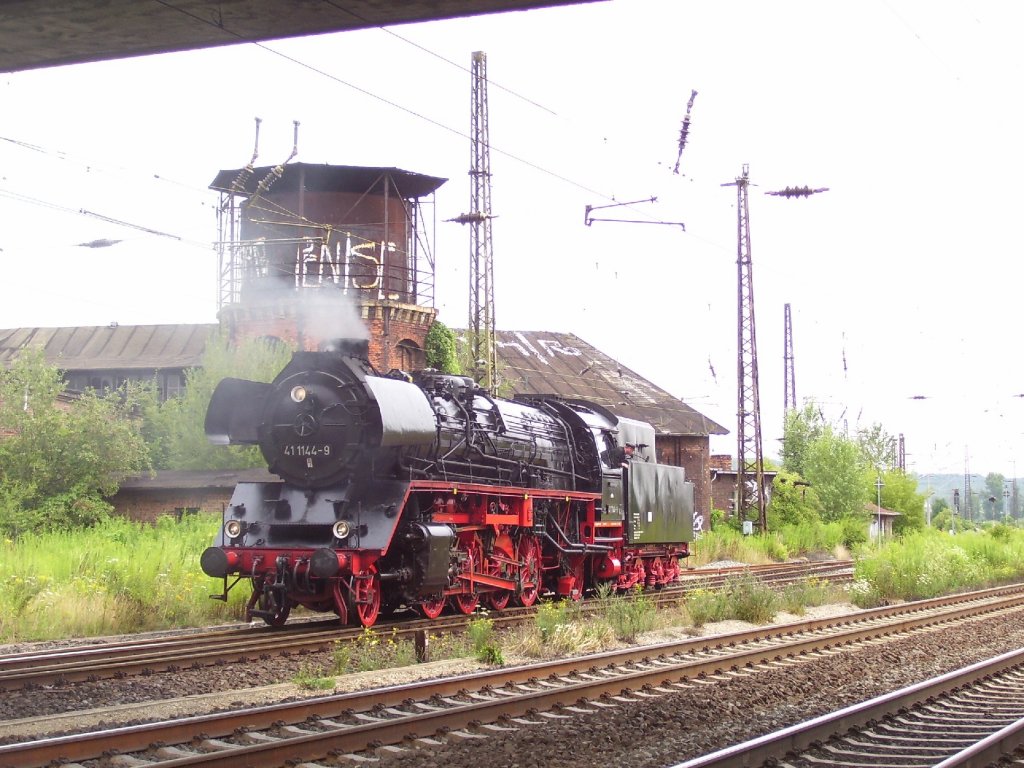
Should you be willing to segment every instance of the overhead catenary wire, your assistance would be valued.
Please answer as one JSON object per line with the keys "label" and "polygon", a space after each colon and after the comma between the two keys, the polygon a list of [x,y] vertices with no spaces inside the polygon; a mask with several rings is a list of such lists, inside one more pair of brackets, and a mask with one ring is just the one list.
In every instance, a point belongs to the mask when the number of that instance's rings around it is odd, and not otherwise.
{"label": "overhead catenary wire", "polygon": [[[433,57],[461,70],[464,74],[472,74],[470,69],[414,41],[395,32],[387,27],[376,25],[376,29],[397,39]],[[557,112],[522,94],[510,88],[489,80],[489,86],[499,89],[535,107],[557,117]],[[369,20],[349,8],[343,6],[333,0],[325,0],[326,4],[358,20],[369,23]]]}
{"label": "overhead catenary wire", "polygon": [[188,239],[178,235],[157,230],[143,225],[109,216],[82,208],[75,208],[4,189],[0,189],[0,197],[4,197],[25,203],[42,206],[53,210],[97,219],[120,226],[133,229],[156,236],[163,237],[179,241],[185,244],[208,248],[210,244]]}
{"label": "overhead catenary wire", "polygon": [[[470,140],[470,136],[465,132],[380,95],[283,52],[262,43],[249,41],[245,36],[211,20],[205,19],[166,0],[154,0],[166,7],[180,12],[199,22],[216,28],[238,39],[251,45],[358,92],[364,95],[466,140]],[[492,145],[491,150],[535,170],[586,192],[597,195],[613,202],[615,198],[609,193],[602,192],[550,169],[528,160],[514,153]]]}
{"label": "overhead catenary wire", "polygon": [[118,174],[125,174],[135,177],[150,179],[195,192],[208,193],[208,189],[195,186],[169,177],[160,173],[140,171],[136,169],[115,165],[105,161],[101,162],[89,161],[78,157],[73,153],[62,149],[49,147],[6,136],[0,136],[0,141],[49,157],[79,165],[88,171],[112,172]]}
{"label": "overhead catenary wire", "polygon": [[[469,139],[468,135],[459,130],[329,73],[289,55],[260,43],[250,43],[256,47],[352,89],[451,133]],[[493,151],[550,177],[615,203],[614,195],[594,189],[585,184],[511,152],[492,146]],[[199,23],[212,26],[241,42],[249,42],[244,36],[211,19],[204,18],[167,0],[155,0],[160,4],[185,15]],[[21,147],[60,159],[74,161],[72,154],[12,138],[0,137],[0,139]],[[383,27],[378,28],[397,39],[462,70],[466,68],[414,42]],[[525,102],[557,117],[556,112],[512,89],[498,85],[500,89]],[[152,173],[151,178],[163,182],[202,192],[208,191],[175,180],[158,173]],[[338,11],[360,18],[356,13],[337,3],[328,2]],[[99,168],[98,164],[76,161],[90,168]],[[122,172],[130,169],[116,168]]]}

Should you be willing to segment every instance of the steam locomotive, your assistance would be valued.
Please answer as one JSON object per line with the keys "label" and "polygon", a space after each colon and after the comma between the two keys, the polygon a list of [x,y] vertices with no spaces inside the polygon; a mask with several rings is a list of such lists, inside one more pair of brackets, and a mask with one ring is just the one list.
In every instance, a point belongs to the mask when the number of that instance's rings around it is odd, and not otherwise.
{"label": "steam locomotive", "polygon": [[368,362],[366,341],[339,340],[318,352],[297,352],[271,384],[228,378],[217,386],[206,414],[205,429],[210,441],[223,444],[256,444],[279,481],[237,484],[213,545],[201,555],[201,567],[208,576],[223,579],[222,600],[240,581],[252,582],[246,620],[259,617],[272,626],[284,625],[293,606],[337,614],[342,622],[372,626],[379,616],[404,606],[434,619],[446,608],[469,615],[481,604],[499,611],[511,602],[529,607],[543,594],[577,599],[600,584],[622,592],[638,586],[659,588],[676,579],[692,538],[693,488],[682,468],[655,463],[653,427],[621,417],[594,403],[551,396],[527,396],[509,400],[492,397],[469,378],[425,370],[412,375],[399,371],[380,376]]}

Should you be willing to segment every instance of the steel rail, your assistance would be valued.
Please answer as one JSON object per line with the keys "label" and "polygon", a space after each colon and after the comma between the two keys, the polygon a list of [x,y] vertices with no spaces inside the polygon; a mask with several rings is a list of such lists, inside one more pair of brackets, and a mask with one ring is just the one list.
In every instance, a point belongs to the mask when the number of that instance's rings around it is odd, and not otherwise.
{"label": "steel rail", "polygon": [[[0,746],[0,766],[40,766],[59,760],[90,760],[111,749],[126,752],[146,750],[154,742],[181,744],[193,740],[198,733],[216,739],[230,736],[239,729],[268,728],[282,723],[298,725],[310,718],[334,718],[359,709],[365,718],[383,711],[406,722],[402,727],[395,721],[361,723],[381,726],[369,740],[366,730],[351,733],[354,740],[389,742],[400,729],[403,737],[429,723],[431,729],[464,727],[467,715],[461,704],[470,704],[476,720],[518,716],[531,709],[647,688],[656,694],[685,689],[693,678],[732,674],[767,663],[813,657],[817,653],[916,629],[968,619],[976,615],[1017,609],[1024,604],[1024,590],[1003,588],[972,593],[967,599],[942,598],[902,607],[902,617],[895,606],[865,611],[844,622],[818,620],[764,628],[745,633],[662,644],[473,674],[463,677],[325,697],[225,713]],[[331,727],[325,734],[302,734],[285,740],[307,757],[340,748],[337,739],[351,730]],[[163,768],[198,764],[227,765],[240,754],[235,748],[220,744],[222,751],[206,756],[193,756],[158,763]],[[414,715],[419,718],[425,708],[432,717],[409,720],[410,714],[393,708],[408,707],[413,697],[425,702]],[[460,695],[470,701],[446,702],[443,711],[429,702]],[[248,764],[264,764],[249,752]],[[452,709],[451,720],[445,724],[443,712]],[[268,756],[275,745],[264,738]],[[495,697],[507,708],[487,703]],[[509,689],[526,685],[525,693]]]}
{"label": "steel rail", "polygon": [[[800,754],[817,744],[839,739],[840,735],[863,728],[898,712],[904,722],[912,715],[907,712],[924,702],[930,702],[932,708],[941,709],[941,697],[966,686],[973,686],[1013,670],[1024,671],[1024,649],[1019,649],[842,709],[718,751],[695,759],[676,764],[673,768],[733,768],[777,764],[784,756],[788,764],[801,765]],[[958,749],[954,746],[945,750],[946,756],[934,764],[935,768],[953,768],[957,766],[982,767],[996,762],[1008,752],[1024,744],[1024,707],[1017,707],[1022,716],[1014,722],[1001,728],[989,728],[983,737],[972,739],[968,746]],[[914,751],[912,744],[900,743],[901,759],[910,760]],[[948,741],[955,741],[951,734]]]}

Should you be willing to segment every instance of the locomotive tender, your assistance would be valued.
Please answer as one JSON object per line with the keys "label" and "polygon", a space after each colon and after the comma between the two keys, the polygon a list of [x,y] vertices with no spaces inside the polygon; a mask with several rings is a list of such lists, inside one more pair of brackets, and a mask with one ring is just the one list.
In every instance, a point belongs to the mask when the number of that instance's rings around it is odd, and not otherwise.
{"label": "locomotive tender", "polygon": [[647,423],[619,417],[598,404],[550,396],[531,396],[508,400],[492,397],[468,378],[426,370],[411,376],[398,370],[379,376],[368,362],[366,341],[338,340],[320,352],[297,352],[271,384],[227,378],[216,387],[204,424],[209,440],[225,444],[257,444],[279,482],[240,482],[224,512],[222,529],[200,560],[204,572],[225,582],[221,599],[242,580],[253,584],[246,619],[258,616],[273,627],[284,623],[294,605],[337,614],[343,622],[371,626],[380,614],[405,605],[435,619],[447,605],[467,615],[481,604],[500,611],[511,601],[529,606],[546,593],[576,599],[601,583],[621,592],[640,586],[657,588],[675,580],[692,539],[693,487],[680,467],[657,464],[653,453],[654,429]]}

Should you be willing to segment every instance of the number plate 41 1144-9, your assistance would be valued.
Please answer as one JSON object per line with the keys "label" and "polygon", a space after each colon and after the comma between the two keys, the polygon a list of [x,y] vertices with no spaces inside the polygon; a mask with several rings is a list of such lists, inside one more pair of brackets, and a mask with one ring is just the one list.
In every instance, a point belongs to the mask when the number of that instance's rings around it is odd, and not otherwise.
{"label": "number plate 41 1144-9", "polygon": [[326,444],[322,445],[314,444],[288,444],[283,446],[282,452],[285,456],[308,457],[326,457],[331,455],[331,446]]}

